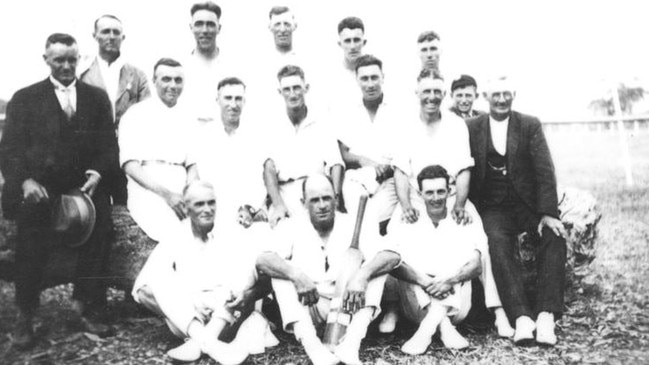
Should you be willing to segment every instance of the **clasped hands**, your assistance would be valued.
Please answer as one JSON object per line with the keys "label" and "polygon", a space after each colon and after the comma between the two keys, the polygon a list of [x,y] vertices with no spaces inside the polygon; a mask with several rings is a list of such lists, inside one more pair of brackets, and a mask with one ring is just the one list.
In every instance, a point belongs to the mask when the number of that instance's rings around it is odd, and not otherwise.
{"label": "clasped hands", "polygon": [[455,293],[453,286],[454,285],[449,278],[445,278],[441,276],[425,275],[419,284],[426,293],[436,299],[441,300],[445,299],[450,295]]}

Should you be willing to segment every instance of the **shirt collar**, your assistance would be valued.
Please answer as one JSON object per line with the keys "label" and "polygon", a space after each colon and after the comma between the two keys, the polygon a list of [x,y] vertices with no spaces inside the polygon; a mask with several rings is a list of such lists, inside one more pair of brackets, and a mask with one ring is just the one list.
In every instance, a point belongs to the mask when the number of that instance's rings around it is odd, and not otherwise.
{"label": "shirt collar", "polygon": [[496,121],[490,114],[489,119],[489,123],[493,125],[493,124],[501,126],[503,125],[507,125],[509,121],[510,117],[508,117],[502,121]]}
{"label": "shirt collar", "polygon": [[55,90],[62,91],[68,91],[74,89],[76,85],[76,77],[69,86],[64,86],[61,82],[57,80],[52,76],[50,74],[49,78],[55,89]]}
{"label": "shirt collar", "polygon": [[117,59],[110,64],[109,63],[97,55],[97,61],[100,66],[100,67],[108,69],[121,69],[125,62],[123,60],[123,56],[122,58],[120,54]]}

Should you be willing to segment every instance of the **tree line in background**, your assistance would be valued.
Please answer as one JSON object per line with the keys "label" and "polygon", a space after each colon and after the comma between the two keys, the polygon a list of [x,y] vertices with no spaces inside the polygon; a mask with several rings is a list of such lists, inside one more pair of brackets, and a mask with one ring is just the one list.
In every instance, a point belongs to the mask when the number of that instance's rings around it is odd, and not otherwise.
{"label": "tree line in background", "polygon": [[[620,101],[620,105],[623,115],[629,115],[633,114],[633,106],[644,99],[644,95],[649,93],[641,86],[629,86],[623,83],[619,83],[617,88]],[[589,106],[590,109],[597,114],[609,116],[615,116],[615,110],[612,93],[608,93],[606,96],[592,101]]]}

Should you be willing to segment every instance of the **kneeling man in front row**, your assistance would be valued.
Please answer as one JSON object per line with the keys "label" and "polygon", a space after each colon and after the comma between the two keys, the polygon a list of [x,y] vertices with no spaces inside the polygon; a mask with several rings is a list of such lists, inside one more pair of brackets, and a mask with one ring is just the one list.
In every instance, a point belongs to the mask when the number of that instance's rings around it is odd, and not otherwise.
{"label": "kneeling man in front row", "polygon": [[485,290],[485,303],[496,315],[496,327],[500,336],[505,337],[512,336],[514,331],[509,324],[501,303],[492,273],[486,237],[479,217],[472,217],[472,223],[464,225],[456,223],[449,215],[455,203],[455,197],[449,197],[449,176],[445,169],[438,165],[424,167],[417,177],[417,181],[425,206],[426,216],[413,224],[402,223],[392,225],[388,235],[391,240],[398,241],[404,263],[391,274],[401,280],[398,284],[400,302],[403,313],[411,321],[419,323],[419,328],[412,337],[401,347],[404,352],[410,354],[421,354],[426,351],[435,333],[439,328],[441,340],[447,348],[461,349],[469,345],[468,341],[458,333],[453,324],[461,322],[469,312],[471,305],[471,280],[479,276]]}
{"label": "kneeling man in front row", "polygon": [[272,277],[272,284],[280,309],[284,329],[293,332],[314,364],[337,364],[341,361],[347,364],[361,364],[358,354],[361,340],[365,337],[368,325],[379,313],[382,293],[387,273],[399,264],[401,255],[383,245],[373,222],[364,222],[360,237],[360,250],[364,258],[363,264],[351,277],[345,287],[342,306],[354,314],[343,339],[332,354],[316,335],[315,325],[323,325],[331,308],[337,306],[332,300],[337,279],[342,272],[348,269],[345,264],[345,253],[349,246],[354,229],[354,219],[346,214],[336,212],[336,200],[331,180],[323,175],[314,175],[304,179],[302,200],[310,221],[301,215],[277,226],[275,231],[278,236],[274,252],[264,252],[257,258],[257,270]]}
{"label": "kneeling man in front row", "polygon": [[149,309],[163,316],[172,332],[187,341],[182,345],[169,351],[168,355],[176,361],[196,361],[204,352],[221,364],[239,364],[245,360],[252,345],[258,345],[265,340],[276,343],[276,339],[272,338],[264,318],[257,313],[251,314],[241,326],[234,341],[228,344],[219,340],[239,319],[246,318],[240,311],[249,314],[256,298],[254,257],[246,258],[246,249],[227,240],[227,235],[221,228],[213,229],[216,209],[216,201],[213,188],[208,182],[196,181],[186,187],[183,193],[184,204],[189,219],[177,236],[164,240],[154,249],[138,277],[133,290],[135,300]]}

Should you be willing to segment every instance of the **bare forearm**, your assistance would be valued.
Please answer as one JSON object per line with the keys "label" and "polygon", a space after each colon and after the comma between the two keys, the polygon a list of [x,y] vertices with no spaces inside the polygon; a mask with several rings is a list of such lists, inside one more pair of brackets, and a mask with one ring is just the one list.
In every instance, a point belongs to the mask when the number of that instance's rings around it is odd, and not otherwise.
{"label": "bare forearm", "polygon": [[373,166],[377,165],[373,160],[364,156],[353,153],[345,144],[339,141],[339,144],[341,155],[348,169],[353,169],[362,167]]}
{"label": "bare forearm", "polygon": [[334,193],[337,195],[342,194],[342,190],[344,175],[344,168],[342,165],[336,164],[331,169],[331,176],[333,183]]}
{"label": "bare forearm", "polygon": [[199,173],[198,171],[197,164],[193,164],[188,167],[187,168],[187,184],[200,179]]}
{"label": "bare forearm", "polygon": [[272,159],[268,159],[264,164],[264,171],[263,176],[264,182],[267,192],[271,199],[271,203],[274,205],[282,205],[284,204],[280,194],[279,187],[279,182],[275,165]]}
{"label": "bare forearm", "polygon": [[470,183],[471,173],[470,169],[465,169],[458,174],[456,178],[456,202],[455,204],[459,206],[464,207],[468,198]]}
{"label": "bare forearm", "polygon": [[417,271],[405,262],[403,262],[398,268],[394,269],[391,273],[392,276],[403,281],[422,286],[424,285],[425,274]]}
{"label": "bare forearm", "polygon": [[164,196],[170,193],[168,189],[163,186],[150,177],[144,170],[138,161],[129,161],[124,164],[123,168],[126,174],[134,180],[140,185],[146,189],[151,191],[160,196]]}
{"label": "bare forearm", "polygon": [[407,175],[400,169],[396,168],[394,173],[395,181],[396,192],[399,202],[403,208],[409,208],[411,205],[409,194],[410,185],[409,184],[409,179]]}
{"label": "bare forearm", "polygon": [[277,254],[273,252],[267,252],[260,254],[256,261],[256,269],[262,274],[267,275],[273,278],[294,281],[297,276],[302,272],[298,269],[291,265]]}
{"label": "bare forearm", "polygon": [[479,251],[475,250],[471,259],[464,265],[460,268],[456,274],[449,279],[450,283],[457,284],[466,281],[471,280],[477,277],[482,273],[481,256]]}
{"label": "bare forearm", "polygon": [[371,261],[364,265],[360,268],[359,273],[369,280],[370,279],[389,273],[397,266],[400,260],[400,255],[392,251],[385,250],[378,253]]}

